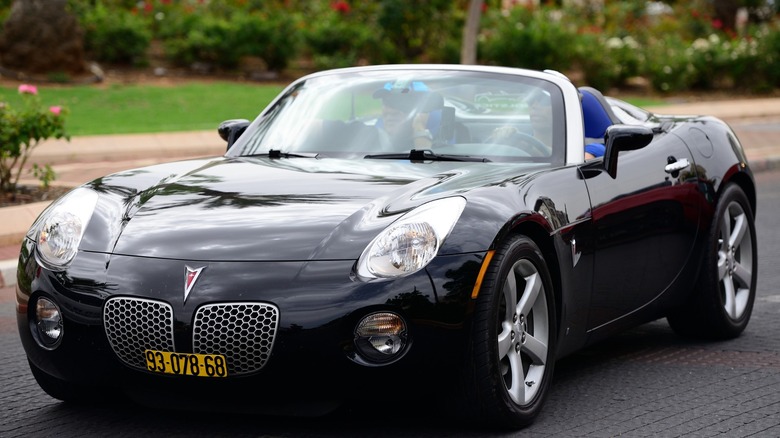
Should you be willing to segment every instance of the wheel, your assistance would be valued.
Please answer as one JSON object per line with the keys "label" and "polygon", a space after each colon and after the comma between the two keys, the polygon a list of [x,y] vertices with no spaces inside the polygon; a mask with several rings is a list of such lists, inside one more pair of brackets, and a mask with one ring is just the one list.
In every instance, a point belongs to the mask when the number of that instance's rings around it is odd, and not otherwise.
{"label": "wheel", "polygon": [[517,428],[529,424],[540,411],[553,375],[557,327],[554,296],[548,268],[541,251],[532,240],[524,236],[515,236],[500,246],[494,255],[485,277],[476,303],[465,379],[466,405],[469,414],[476,414],[477,420],[504,428]]}
{"label": "wheel", "polygon": [[96,387],[76,385],[49,375],[28,361],[31,371],[37,383],[49,396],[62,401],[82,404],[85,403],[94,403],[100,400],[101,394]]}
{"label": "wheel", "polygon": [[751,207],[744,192],[735,184],[726,187],[717,205],[705,247],[704,260],[692,299],[682,308],[676,311],[667,318],[673,330],[681,335],[717,339],[729,339],[738,336],[746,327],[750,318],[754,302],[757,276],[757,250],[754,220]]}

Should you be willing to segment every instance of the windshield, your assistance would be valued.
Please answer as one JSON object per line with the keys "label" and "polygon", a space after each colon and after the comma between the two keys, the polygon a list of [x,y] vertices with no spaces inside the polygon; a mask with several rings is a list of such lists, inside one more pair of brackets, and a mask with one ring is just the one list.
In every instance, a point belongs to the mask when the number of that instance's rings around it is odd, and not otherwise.
{"label": "windshield", "polygon": [[472,158],[481,161],[512,161],[562,163],[565,152],[565,125],[562,92],[552,82],[516,75],[474,72],[423,70],[373,70],[369,71],[336,72],[304,79],[294,84],[252,124],[227,155],[232,156],[266,155],[292,157],[375,159],[402,159],[414,151],[409,159]]}

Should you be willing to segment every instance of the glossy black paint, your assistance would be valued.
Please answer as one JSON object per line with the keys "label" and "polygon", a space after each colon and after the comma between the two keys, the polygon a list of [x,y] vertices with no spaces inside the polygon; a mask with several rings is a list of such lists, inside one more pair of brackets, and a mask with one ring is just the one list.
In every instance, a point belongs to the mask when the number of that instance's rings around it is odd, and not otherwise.
{"label": "glossy black paint", "polygon": [[[686,119],[665,118],[667,131],[657,131],[651,144],[631,151],[613,151],[617,172],[612,173],[602,160],[554,168],[530,164],[458,163],[290,158],[219,158],[171,163],[109,175],[86,185],[102,195],[75,260],[64,272],[51,272],[37,262],[32,236],[25,240],[19,260],[18,329],[32,365],[59,379],[120,389],[146,401],[170,392],[186,396],[204,392],[223,395],[259,388],[280,399],[300,400],[300,394],[320,394],[325,407],[345,397],[375,395],[373,383],[382,378],[417,389],[434,381],[447,385],[463,361],[470,328],[473,289],[484,255],[509,234],[522,233],[537,241],[553,271],[559,326],[559,357],[621,329],[663,316],[670,307],[684,300],[699,267],[701,243],[721,187],[729,181],[742,185],[756,208],[752,177],[736,138],[726,125],[712,118]],[[280,332],[267,368],[255,374],[218,384],[206,379],[177,379],[129,369],[114,357],[100,324],[104,300],[115,295],[147,297],[166,301],[174,307],[177,350],[190,352],[193,309],[205,303],[240,301],[270,302],[280,308]],[[355,262],[372,238],[405,211],[432,199],[463,195],[468,205],[435,259],[424,271],[394,280],[361,280],[354,273]],[[409,321],[412,343],[403,359],[385,367],[364,367],[351,360],[355,324],[362,316],[377,310],[393,310]],[[61,302],[66,334],[59,348],[50,352],[37,347],[30,329],[28,301],[41,293]],[[208,267],[186,304],[183,299],[184,265]],[[675,174],[664,171],[671,158],[689,160],[691,167]],[[627,142],[637,146],[642,142],[634,137]],[[647,136],[646,128],[635,135]]]}

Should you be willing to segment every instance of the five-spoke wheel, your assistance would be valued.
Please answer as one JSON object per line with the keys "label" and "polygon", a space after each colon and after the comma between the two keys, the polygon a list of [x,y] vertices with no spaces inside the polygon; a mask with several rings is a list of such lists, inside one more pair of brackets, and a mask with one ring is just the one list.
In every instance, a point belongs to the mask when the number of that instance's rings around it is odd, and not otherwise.
{"label": "five-spoke wheel", "polygon": [[554,365],[556,338],[556,321],[555,302],[551,279],[544,256],[538,246],[528,237],[518,235],[508,239],[497,249],[487,271],[476,303],[470,353],[465,369],[466,397],[469,412],[495,426],[515,428],[529,424],[540,410],[551,382]]}
{"label": "five-spoke wheel", "polygon": [[751,205],[742,189],[737,184],[729,184],[724,189],[718,200],[707,239],[701,271],[691,298],[686,304],[668,316],[668,320],[672,328],[681,335],[719,339],[726,339],[738,336],[746,327],[750,318],[755,297],[757,264],[755,226]]}

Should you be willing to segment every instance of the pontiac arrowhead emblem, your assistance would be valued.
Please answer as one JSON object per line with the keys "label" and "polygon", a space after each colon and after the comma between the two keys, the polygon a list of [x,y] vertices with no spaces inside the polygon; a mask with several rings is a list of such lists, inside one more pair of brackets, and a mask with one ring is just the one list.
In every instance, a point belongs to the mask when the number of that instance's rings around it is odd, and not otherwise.
{"label": "pontiac arrowhead emblem", "polygon": [[184,297],[184,303],[185,303],[194,285],[201,273],[206,267],[202,267],[194,269],[188,266],[185,266],[186,272],[185,276]]}

